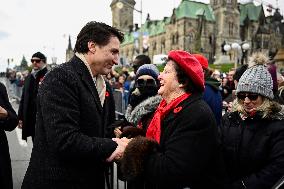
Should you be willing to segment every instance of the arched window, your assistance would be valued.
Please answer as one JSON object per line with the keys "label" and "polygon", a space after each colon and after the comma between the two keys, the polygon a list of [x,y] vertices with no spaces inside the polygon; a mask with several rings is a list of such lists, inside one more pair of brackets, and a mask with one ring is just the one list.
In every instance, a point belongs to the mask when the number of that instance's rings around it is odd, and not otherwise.
{"label": "arched window", "polygon": [[175,35],[172,35],[171,38],[172,44],[175,44]]}
{"label": "arched window", "polygon": [[193,38],[193,34],[191,32],[188,37],[189,41],[189,43],[192,43],[194,39]]}
{"label": "arched window", "polygon": [[161,45],[161,49],[160,53],[163,54],[165,54],[165,40],[162,40]]}
{"label": "arched window", "polygon": [[176,40],[175,41],[177,45],[179,42],[179,36],[177,32],[175,36]]}
{"label": "arched window", "polygon": [[234,25],[233,22],[229,21],[229,36],[233,36]]}

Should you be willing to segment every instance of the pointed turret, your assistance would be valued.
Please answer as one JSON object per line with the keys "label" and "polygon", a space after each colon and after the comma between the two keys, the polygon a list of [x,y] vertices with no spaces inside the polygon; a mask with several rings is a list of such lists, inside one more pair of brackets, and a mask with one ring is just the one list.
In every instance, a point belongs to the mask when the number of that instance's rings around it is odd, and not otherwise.
{"label": "pointed turret", "polygon": [[71,37],[69,34],[68,45],[68,46],[66,50],[66,62],[70,60],[74,55],[74,53],[71,43]]}

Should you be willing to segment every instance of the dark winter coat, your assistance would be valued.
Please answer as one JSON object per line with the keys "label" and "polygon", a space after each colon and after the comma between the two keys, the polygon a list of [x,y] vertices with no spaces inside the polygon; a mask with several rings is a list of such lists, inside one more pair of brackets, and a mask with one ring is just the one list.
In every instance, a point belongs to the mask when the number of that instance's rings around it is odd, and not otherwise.
{"label": "dark winter coat", "polygon": [[214,114],[217,124],[218,125],[220,125],[221,120],[222,116],[222,97],[220,89],[220,82],[215,79],[211,78],[207,78],[205,84],[205,90],[203,96],[203,98],[207,103],[211,109]]}
{"label": "dark winter coat", "polygon": [[8,97],[7,92],[5,87],[1,82],[0,85],[0,106],[5,109],[8,113],[8,117],[5,119],[0,119],[0,188],[3,189],[13,189],[12,173],[10,156],[9,152],[9,148],[7,138],[5,132],[6,131],[10,131],[14,130],[18,123],[17,116],[10,103]]}
{"label": "dark winter coat", "polygon": [[22,120],[22,139],[25,140],[30,136],[34,137],[35,128],[36,116],[36,103],[39,84],[40,84],[44,77],[47,72],[47,68],[45,66],[45,68],[41,70],[36,74],[36,78],[31,74],[28,75],[25,80],[21,98],[18,111],[18,116],[19,120]]}
{"label": "dark winter coat", "polygon": [[[160,143],[156,149],[155,143],[134,140],[130,142],[126,149],[123,159],[127,160],[123,166],[127,163],[127,170],[121,170],[126,172],[126,178],[131,179],[133,176],[142,175],[146,182],[145,188],[149,189],[153,188],[158,189],[181,189],[187,187],[193,189],[218,188],[222,188],[226,178],[225,174],[223,161],[221,155],[221,150],[217,130],[216,122],[213,114],[208,105],[202,99],[202,94],[192,94],[189,98],[182,102],[177,108],[169,113],[162,122]],[[132,142],[136,142],[138,144],[133,146]],[[136,172],[140,170],[141,174]]]}
{"label": "dark winter coat", "polygon": [[118,144],[107,137],[108,133],[108,127],[113,121],[115,117],[114,104],[111,89],[108,84],[103,108],[102,106],[93,80],[86,66],[78,57],[74,56],[70,61],[55,68],[47,74],[40,87],[38,97],[38,110],[34,144],[31,157],[30,163],[23,182],[22,188],[25,189],[60,189],[70,188],[83,189],[92,188],[105,189],[105,171],[107,167],[106,160],[116,148]]}
{"label": "dark winter coat", "polygon": [[278,112],[271,108],[270,112],[266,118],[262,118],[260,114],[256,114],[256,116],[242,120],[238,112],[227,113],[223,117],[221,129],[223,148],[224,146],[224,157],[229,175],[231,184],[227,189],[237,189],[241,188],[254,189],[270,189],[284,174],[284,112]]}

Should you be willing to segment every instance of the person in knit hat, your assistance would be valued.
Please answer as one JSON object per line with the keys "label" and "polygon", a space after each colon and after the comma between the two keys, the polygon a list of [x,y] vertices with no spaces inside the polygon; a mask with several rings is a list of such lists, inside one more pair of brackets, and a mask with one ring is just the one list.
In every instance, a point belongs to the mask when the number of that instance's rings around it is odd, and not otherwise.
{"label": "person in knit hat", "polygon": [[146,132],[146,137],[134,137],[128,144],[120,162],[121,173],[124,175],[125,180],[131,180],[138,177],[143,178],[145,188],[155,188],[159,189],[168,188],[174,189],[181,188],[223,188],[224,180],[226,178],[222,161],[220,147],[218,141],[216,121],[210,108],[202,98],[202,93],[204,90],[204,77],[202,67],[196,58],[188,52],[180,50],[173,50],[168,53],[168,59],[163,71],[158,77],[160,84],[158,92],[162,99],[150,123]]}
{"label": "person in knit hat", "polygon": [[208,61],[207,58],[200,54],[193,54],[194,57],[198,60],[202,67],[204,72],[205,85],[205,89],[203,94],[203,98],[205,101],[209,106],[213,112],[217,123],[217,125],[219,125],[221,120],[222,114],[222,97],[220,87],[221,83],[216,79],[212,77],[211,78],[212,73],[212,69],[211,71],[208,65]]}
{"label": "person in knit hat", "polygon": [[247,188],[270,189],[284,174],[284,112],[279,104],[273,100],[273,81],[266,65],[268,59],[263,53],[255,53],[250,58],[248,68],[242,75],[237,86],[236,92],[237,98],[233,104],[232,111],[225,114],[222,119],[222,124],[220,128],[221,134],[224,157],[230,181],[228,188]]}
{"label": "person in knit hat", "polygon": [[[135,75],[136,75],[139,68],[140,67],[143,65],[147,64],[151,64],[151,60],[149,56],[142,54],[141,54],[137,56],[136,55],[135,59],[132,64],[133,71]],[[136,88],[135,85],[135,80],[134,80],[130,83],[129,90],[129,94],[132,94],[133,90],[134,92]],[[129,103],[130,101],[130,99],[131,95],[129,95],[128,100]]]}
{"label": "person in knit hat", "polygon": [[[159,70],[157,68],[154,64],[145,64],[138,68],[136,73],[135,84],[135,90],[131,93],[130,98],[130,102],[126,108],[125,117],[129,123],[122,123],[124,124],[114,130],[116,137],[122,137],[126,136],[129,137],[133,136],[133,133],[140,133],[143,135],[145,135],[147,129],[153,117],[154,113],[162,99],[160,95],[157,94],[159,86],[159,82],[158,78],[159,74]],[[127,189],[143,189],[143,179],[137,178],[127,182]]]}

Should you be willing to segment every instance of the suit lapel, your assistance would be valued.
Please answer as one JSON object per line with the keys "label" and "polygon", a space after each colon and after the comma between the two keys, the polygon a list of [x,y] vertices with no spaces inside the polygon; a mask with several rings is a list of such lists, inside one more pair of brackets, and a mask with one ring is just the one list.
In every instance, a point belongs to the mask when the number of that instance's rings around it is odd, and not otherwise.
{"label": "suit lapel", "polygon": [[103,108],[102,108],[98,93],[92,78],[86,66],[78,57],[74,56],[71,61],[71,62],[75,62],[72,64],[75,68],[75,69],[81,77],[82,80],[85,85],[89,90],[94,98],[94,100],[101,114],[103,112]]}

